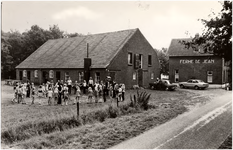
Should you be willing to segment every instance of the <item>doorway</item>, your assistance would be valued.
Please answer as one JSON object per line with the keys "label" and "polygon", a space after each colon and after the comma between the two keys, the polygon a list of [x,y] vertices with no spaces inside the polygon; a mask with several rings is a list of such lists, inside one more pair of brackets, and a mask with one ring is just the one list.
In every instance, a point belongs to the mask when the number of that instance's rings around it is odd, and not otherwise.
{"label": "doorway", "polygon": [[56,83],[59,79],[60,81],[61,73],[60,71],[56,71]]}
{"label": "doorway", "polygon": [[19,80],[22,80],[23,78],[23,71],[19,71]]}
{"label": "doorway", "polygon": [[42,78],[43,83],[47,83],[48,79],[48,72],[47,71],[43,71],[42,75],[43,79]]}
{"label": "doorway", "polygon": [[27,80],[29,80],[30,82],[31,78],[31,72],[29,71],[27,71]]}
{"label": "doorway", "polygon": [[142,69],[138,69],[138,83],[139,87],[143,87],[143,70]]}

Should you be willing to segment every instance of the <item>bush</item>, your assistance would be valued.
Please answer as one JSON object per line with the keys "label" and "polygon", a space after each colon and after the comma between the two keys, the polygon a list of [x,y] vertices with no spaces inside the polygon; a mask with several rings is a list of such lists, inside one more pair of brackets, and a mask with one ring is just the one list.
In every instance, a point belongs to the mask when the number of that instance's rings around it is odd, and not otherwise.
{"label": "bush", "polygon": [[151,94],[149,94],[145,91],[140,93],[137,89],[137,96],[135,95],[133,95],[133,99],[131,95],[130,96],[131,104],[130,102],[130,107],[133,107],[137,109],[140,108],[144,110],[148,110],[149,106],[149,101]]}

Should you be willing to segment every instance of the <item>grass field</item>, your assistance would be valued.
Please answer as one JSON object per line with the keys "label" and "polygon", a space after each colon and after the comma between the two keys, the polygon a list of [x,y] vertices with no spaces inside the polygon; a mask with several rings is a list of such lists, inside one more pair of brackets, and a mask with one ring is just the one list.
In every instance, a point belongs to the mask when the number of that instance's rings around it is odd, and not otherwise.
{"label": "grass field", "polygon": [[[97,148],[108,148],[127,139],[135,136],[151,128],[167,121],[186,111],[187,111],[188,106],[192,106],[198,103],[203,103],[209,100],[209,97],[199,97],[199,95],[191,91],[178,90],[174,91],[164,91],[144,90],[151,94],[150,105],[154,106],[153,108],[146,111],[142,111],[134,113],[129,113],[124,115],[120,115],[115,118],[108,118],[101,122],[97,121],[77,126],[68,127],[63,130],[56,130],[53,132],[47,134],[43,133],[27,138],[23,140],[18,140],[11,143],[4,143],[2,138],[2,146],[17,148],[90,148],[88,149]],[[13,96],[13,91],[12,86],[3,85],[2,81],[1,113],[2,133],[13,128],[20,128],[26,125],[31,124],[37,125],[44,122],[52,120],[61,120],[65,118],[69,118],[76,115],[76,106],[71,104],[67,106],[47,106],[47,99],[43,99],[43,106],[37,104],[31,105],[13,104],[11,100]],[[100,110],[106,108],[109,104],[116,105],[116,102],[108,99],[106,103],[94,103],[92,104],[80,103],[80,115],[90,113],[96,110]],[[126,101],[119,104],[122,105],[130,100],[130,95],[136,94],[136,90],[128,90],[126,93]],[[30,103],[31,99],[26,99],[26,103]],[[86,99],[85,96],[80,99]]]}

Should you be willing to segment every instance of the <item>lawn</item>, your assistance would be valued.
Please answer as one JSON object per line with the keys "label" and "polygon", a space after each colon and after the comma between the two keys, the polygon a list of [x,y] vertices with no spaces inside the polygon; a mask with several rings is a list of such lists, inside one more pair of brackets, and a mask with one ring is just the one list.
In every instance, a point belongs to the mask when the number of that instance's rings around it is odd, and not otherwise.
{"label": "lawn", "polygon": [[[148,110],[135,113],[130,113],[126,115],[121,115],[116,118],[108,118],[101,122],[94,122],[80,125],[80,126],[70,128],[60,131],[55,131],[51,133],[37,135],[23,140],[19,140],[12,143],[1,143],[10,147],[27,148],[87,148],[91,149],[104,148],[108,148],[134,136],[138,135],[143,132],[167,121],[186,111],[189,106],[193,106],[197,103],[202,103],[208,101],[209,97],[204,96],[204,97],[191,91],[186,91],[177,89],[176,91],[164,91],[144,90],[152,95],[151,96],[149,104],[155,107]],[[71,104],[67,106],[47,106],[47,99],[43,99],[43,106],[37,104],[33,105],[29,105],[31,100],[26,98],[27,105],[17,104],[13,104],[11,101],[13,90],[12,86],[3,85],[2,81],[1,118],[2,127],[1,131],[3,132],[13,128],[24,126],[26,124],[38,124],[43,121],[48,121],[54,119],[68,118],[76,115],[76,106]],[[116,105],[116,101],[108,99],[106,103],[94,103],[92,104],[80,103],[80,115],[104,108],[110,104]],[[126,90],[126,101],[119,104],[122,105],[130,101],[130,95],[136,94],[136,90]],[[85,100],[85,95],[80,99]],[[71,97],[72,100],[74,97]]]}

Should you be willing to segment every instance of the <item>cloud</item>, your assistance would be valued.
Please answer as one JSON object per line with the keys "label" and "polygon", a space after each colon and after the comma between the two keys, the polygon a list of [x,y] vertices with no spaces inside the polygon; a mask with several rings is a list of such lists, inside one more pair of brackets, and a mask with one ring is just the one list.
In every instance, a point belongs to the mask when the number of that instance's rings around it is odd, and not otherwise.
{"label": "cloud", "polygon": [[95,12],[85,7],[76,7],[78,8],[73,8],[67,9],[57,13],[52,16],[54,18],[52,19],[59,20],[64,20],[68,18],[77,17],[83,18],[87,20],[96,20],[102,17],[103,15],[103,14]]}

